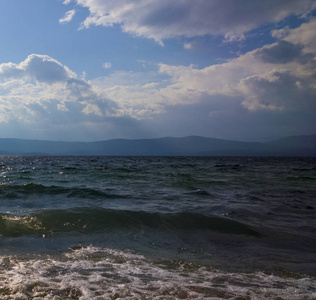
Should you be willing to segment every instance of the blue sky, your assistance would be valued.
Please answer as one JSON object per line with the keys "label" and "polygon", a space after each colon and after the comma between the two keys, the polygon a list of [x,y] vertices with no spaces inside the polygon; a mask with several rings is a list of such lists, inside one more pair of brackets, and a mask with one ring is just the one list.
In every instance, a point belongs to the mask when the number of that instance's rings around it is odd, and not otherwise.
{"label": "blue sky", "polygon": [[0,0],[0,137],[73,141],[92,141],[116,138],[153,138],[167,136],[199,135],[218,138],[249,141],[265,141],[286,136],[316,133],[316,2],[311,0],[229,0],[223,1],[211,0],[24,0]]}

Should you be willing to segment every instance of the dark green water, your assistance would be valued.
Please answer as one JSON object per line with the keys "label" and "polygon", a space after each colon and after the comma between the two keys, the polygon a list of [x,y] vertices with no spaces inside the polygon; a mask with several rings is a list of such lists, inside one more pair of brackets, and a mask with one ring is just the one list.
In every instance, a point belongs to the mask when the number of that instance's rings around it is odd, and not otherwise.
{"label": "dark green water", "polygon": [[170,157],[0,157],[0,299],[118,299],[316,299],[316,158],[248,158]]}

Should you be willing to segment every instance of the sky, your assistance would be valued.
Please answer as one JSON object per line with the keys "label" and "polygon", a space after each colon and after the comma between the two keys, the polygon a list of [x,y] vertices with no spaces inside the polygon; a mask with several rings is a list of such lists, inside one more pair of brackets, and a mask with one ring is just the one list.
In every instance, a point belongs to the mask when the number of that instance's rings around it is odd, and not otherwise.
{"label": "sky", "polygon": [[316,1],[311,0],[135,0],[0,0],[0,138],[17,138],[62,141],[96,141],[120,138],[135,139],[163,137],[167,136],[180,137],[193,135],[243,141],[267,141],[293,135],[307,135],[316,133]]}

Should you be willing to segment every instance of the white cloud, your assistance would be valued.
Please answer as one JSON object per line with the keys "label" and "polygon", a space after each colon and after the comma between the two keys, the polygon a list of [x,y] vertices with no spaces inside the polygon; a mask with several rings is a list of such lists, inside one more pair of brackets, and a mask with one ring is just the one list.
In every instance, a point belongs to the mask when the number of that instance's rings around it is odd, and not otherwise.
{"label": "white cloud", "polygon": [[55,82],[64,81],[69,78],[75,78],[76,74],[56,60],[46,55],[33,54],[28,56],[26,60],[25,60],[19,64],[10,63],[6,63],[0,64],[0,80],[10,79],[11,78],[15,79],[19,78],[23,78],[27,80],[34,80],[40,82],[52,83]]}
{"label": "white cloud", "polygon": [[97,92],[88,82],[81,78],[78,78],[76,74],[56,60],[48,56],[32,54],[19,64],[9,63],[0,64],[0,122],[8,123],[13,120],[20,120],[21,122],[34,124],[39,123],[74,123],[83,122],[91,119],[91,115],[95,115],[99,117],[108,115],[113,111],[115,104],[104,96],[101,92]]}
{"label": "white cloud", "polygon": [[[232,101],[240,110],[244,110],[250,113],[261,112],[298,112],[302,115],[316,109],[316,65],[315,52],[311,52],[311,44],[316,38],[316,31],[309,30],[315,25],[312,19],[309,23],[304,23],[298,28],[289,30],[286,39],[280,40],[273,44],[256,49],[224,63],[210,66],[200,69],[193,65],[187,66],[173,66],[165,64],[159,64],[159,73],[168,78],[158,78],[148,74],[125,73],[121,72],[102,78],[94,80],[92,84],[103,90],[108,97],[116,101],[120,109],[115,112],[124,115],[129,115],[137,119],[153,118],[157,114],[165,114],[169,106],[189,105],[199,105],[205,101],[209,102],[210,112],[219,110],[228,109],[222,101]],[[225,99],[219,102],[218,98]]]}
{"label": "white cloud", "polygon": [[304,50],[305,52],[309,52],[316,53],[316,17],[309,22],[308,23],[304,23],[299,27],[290,31],[287,32],[289,33],[285,36],[284,40],[291,42],[295,44],[300,44],[304,46]]}
{"label": "white cloud", "polygon": [[142,74],[144,73],[121,72],[117,72],[106,77],[102,77],[91,81],[91,83],[100,93],[104,93],[109,98],[116,102],[118,107],[113,115],[117,116],[128,116],[139,120],[143,119],[147,119],[163,112],[164,110],[164,106],[168,101],[168,99],[164,99],[160,92],[161,83],[154,81],[158,79],[157,74],[151,73]]}
{"label": "white cloud", "polygon": [[94,104],[89,104],[81,111],[86,114],[88,114],[86,115],[93,114],[101,117],[103,116],[102,112],[98,106]]}
{"label": "white cloud", "polygon": [[184,43],[183,47],[185,48],[183,49],[194,51],[194,50],[198,50],[202,48],[203,48],[203,42],[197,39],[194,40],[189,42]]}
{"label": "white cloud", "polygon": [[112,66],[111,62],[105,62],[103,65],[104,68],[107,69],[111,68]]}
{"label": "white cloud", "polygon": [[240,104],[250,111],[263,110],[308,110],[315,106],[316,92],[316,50],[312,46],[316,38],[316,30],[310,30],[315,27],[316,21],[312,20],[308,23],[303,24],[298,28],[289,31],[285,39],[252,51],[240,56],[225,63],[211,66],[202,69],[198,69],[193,66],[173,66],[160,64],[160,72],[167,74],[171,77],[171,83],[159,92],[172,103],[187,103],[198,102],[203,95],[213,96],[220,95],[244,99]]}
{"label": "white cloud", "polygon": [[290,26],[286,26],[286,27],[279,29],[272,30],[271,33],[272,36],[278,39],[282,39],[288,35],[291,31],[292,30],[288,27]]}
{"label": "white cloud", "polygon": [[[59,23],[61,23],[61,24],[70,22],[73,18],[76,12],[76,10],[74,9],[67,11],[64,16],[63,18],[59,19]],[[64,4],[68,4],[70,2],[68,1],[66,2],[65,0]]]}
{"label": "white cloud", "polygon": [[314,45],[316,38],[316,21],[312,19],[295,29],[286,29],[286,34],[272,34],[281,38],[277,42],[249,52],[223,63],[210,66],[200,69],[196,66],[173,66],[161,63],[157,72],[138,73],[132,72],[113,72],[108,76],[88,81],[78,76],[66,66],[49,56],[32,54],[20,63],[0,63],[0,133],[9,124],[20,125],[21,129],[37,127],[52,132],[63,133],[71,127],[71,133],[87,130],[89,139],[100,139],[114,137],[135,137],[132,132],[146,132],[152,137],[154,131],[161,135],[183,135],[197,133],[220,137],[232,138],[232,132],[246,132],[247,126],[255,128],[265,135],[278,126],[278,134],[288,134],[289,130],[301,135],[305,129],[309,132],[315,129],[316,93],[316,51]]}
{"label": "white cloud", "polygon": [[225,36],[225,41],[233,41],[243,39],[245,33],[263,24],[279,21],[290,15],[306,15],[313,7],[315,3],[313,0],[282,0],[278,1],[270,0],[238,0],[240,1],[230,0],[221,1],[215,0],[176,0],[172,1],[168,0],[152,1],[136,0],[132,1],[128,0],[110,0],[106,1],[98,0],[73,0],[79,5],[89,8],[90,14],[82,24],[81,28],[87,28],[93,25],[98,26],[112,26],[118,23],[124,31],[135,35],[153,39],[162,44],[164,39],[180,36],[191,37],[206,35],[220,35]]}
{"label": "white cloud", "polygon": [[190,50],[194,47],[193,46],[192,43],[185,43],[184,46],[185,49]]}
{"label": "white cloud", "polygon": [[156,82],[151,82],[146,84],[145,84],[141,87],[144,89],[148,89],[155,88],[160,84]]}

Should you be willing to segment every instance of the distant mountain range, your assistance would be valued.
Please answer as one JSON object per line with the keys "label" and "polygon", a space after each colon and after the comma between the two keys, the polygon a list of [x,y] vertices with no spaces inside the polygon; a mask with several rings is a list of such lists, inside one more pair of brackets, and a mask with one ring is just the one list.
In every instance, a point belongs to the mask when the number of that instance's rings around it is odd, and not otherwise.
{"label": "distant mountain range", "polygon": [[0,139],[0,155],[82,155],[115,156],[316,156],[316,134],[307,136],[297,136],[289,137],[265,143],[253,142],[244,142],[193,136],[178,138],[169,137],[153,139],[139,139],[135,140],[119,139],[115,139],[97,142],[62,142],[35,140],[14,139],[6,138]]}

